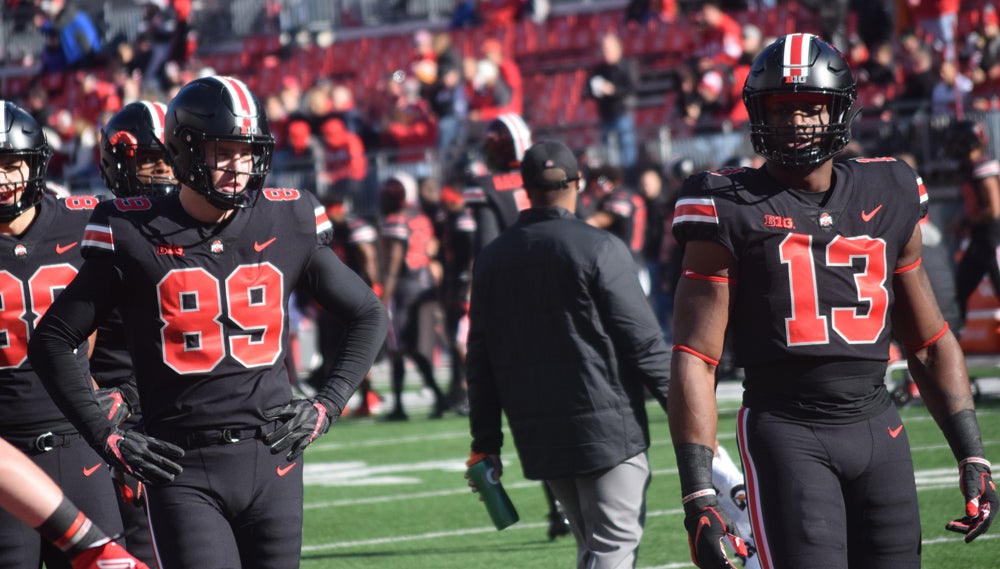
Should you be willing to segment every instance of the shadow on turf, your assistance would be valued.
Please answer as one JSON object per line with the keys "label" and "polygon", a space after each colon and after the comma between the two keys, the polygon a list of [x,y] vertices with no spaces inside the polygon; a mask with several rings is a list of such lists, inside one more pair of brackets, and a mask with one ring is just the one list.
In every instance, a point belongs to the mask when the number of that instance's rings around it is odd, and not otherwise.
{"label": "shadow on turf", "polygon": [[346,559],[390,559],[396,557],[405,557],[411,559],[415,556],[424,555],[442,555],[455,554],[466,555],[470,553],[479,551],[490,555],[506,552],[524,552],[551,548],[554,544],[546,539],[535,543],[518,543],[505,546],[492,544],[478,548],[474,547],[464,547],[460,549],[450,548],[426,548],[414,550],[395,551],[359,552],[350,553],[346,552],[307,553],[302,555],[301,560]]}

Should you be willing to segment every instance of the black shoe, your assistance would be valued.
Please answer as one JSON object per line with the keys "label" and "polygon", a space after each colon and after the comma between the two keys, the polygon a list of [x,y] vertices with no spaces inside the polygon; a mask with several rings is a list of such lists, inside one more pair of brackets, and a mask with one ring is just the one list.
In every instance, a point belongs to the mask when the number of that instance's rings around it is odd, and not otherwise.
{"label": "black shoe", "polygon": [[433,410],[429,416],[430,419],[438,419],[442,418],[445,412],[451,409],[451,405],[445,398],[441,398],[436,401]]}
{"label": "black shoe", "polygon": [[408,421],[409,417],[402,409],[396,408],[390,413],[381,418],[382,421],[391,422],[395,422]]}
{"label": "black shoe", "polygon": [[567,535],[571,532],[568,519],[561,512],[550,512],[548,516],[549,518],[549,524],[547,532],[547,536],[550,541],[552,541],[561,536]]}

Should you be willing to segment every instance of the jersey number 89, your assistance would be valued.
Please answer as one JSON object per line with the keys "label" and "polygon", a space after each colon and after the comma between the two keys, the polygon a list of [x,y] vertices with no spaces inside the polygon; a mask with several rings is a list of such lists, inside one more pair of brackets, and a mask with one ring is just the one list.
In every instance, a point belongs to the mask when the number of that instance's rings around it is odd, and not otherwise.
{"label": "jersey number 89", "polygon": [[[164,363],[180,374],[206,373],[212,371],[228,354],[245,367],[273,365],[281,353],[285,309],[283,299],[283,277],[280,271],[269,263],[239,266],[220,284],[219,279],[202,268],[175,269],[166,274],[157,286],[160,308],[162,353]],[[222,320],[224,316],[244,333],[231,333],[227,341]]]}

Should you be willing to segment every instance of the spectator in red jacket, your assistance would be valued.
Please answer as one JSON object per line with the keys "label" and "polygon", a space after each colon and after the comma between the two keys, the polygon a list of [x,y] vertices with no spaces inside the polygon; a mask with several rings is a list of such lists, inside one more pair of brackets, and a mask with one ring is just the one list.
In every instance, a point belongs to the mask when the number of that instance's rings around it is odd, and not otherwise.
{"label": "spectator in red jacket", "polygon": [[364,145],[359,137],[345,128],[344,124],[339,118],[331,117],[322,122],[321,137],[323,145],[325,168],[320,180],[326,185],[328,191],[337,196],[355,198],[359,195],[363,181],[367,174],[367,162]]}
{"label": "spectator in red jacket", "polygon": [[506,57],[503,46],[500,41],[494,38],[488,38],[483,43],[481,49],[482,57],[493,62],[497,65],[501,79],[511,90],[511,101],[507,111],[522,114],[523,106],[523,85],[521,71],[514,59]]}
{"label": "spectator in red jacket", "polygon": [[720,9],[718,0],[707,0],[703,2],[701,10],[695,13],[694,18],[698,31],[696,37],[694,54],[697,68],[702,73],[713,67],[721,65],[732,66],[737,62],[742,53],[742,27],[737,21]]}

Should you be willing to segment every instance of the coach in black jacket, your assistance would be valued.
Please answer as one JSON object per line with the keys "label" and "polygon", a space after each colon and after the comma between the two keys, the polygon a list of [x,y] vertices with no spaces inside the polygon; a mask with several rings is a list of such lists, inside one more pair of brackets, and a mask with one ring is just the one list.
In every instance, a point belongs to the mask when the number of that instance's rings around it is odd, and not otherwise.
{"label": "coach in black jacket", "polygon": [[567,146],[544,140],[526,151],[520,170],[532,207],[520,213],[518,221],[481,251],[475,262],[470,312],[471,325],[468,347],[468,374],[473,461],[484,456],[498,465],[502,443],[501,410],[506,413],[526,478],[545,480],[565,509],[578,543],[578,567],[632,567],[644,523],[645,494],[650,478],[647,457],[649,438],[643,388],[647,386],[665,410],[670,358],[658,324],[641,289],[630,252],[621,240],[574,217],[579,178],[577,161]]}

